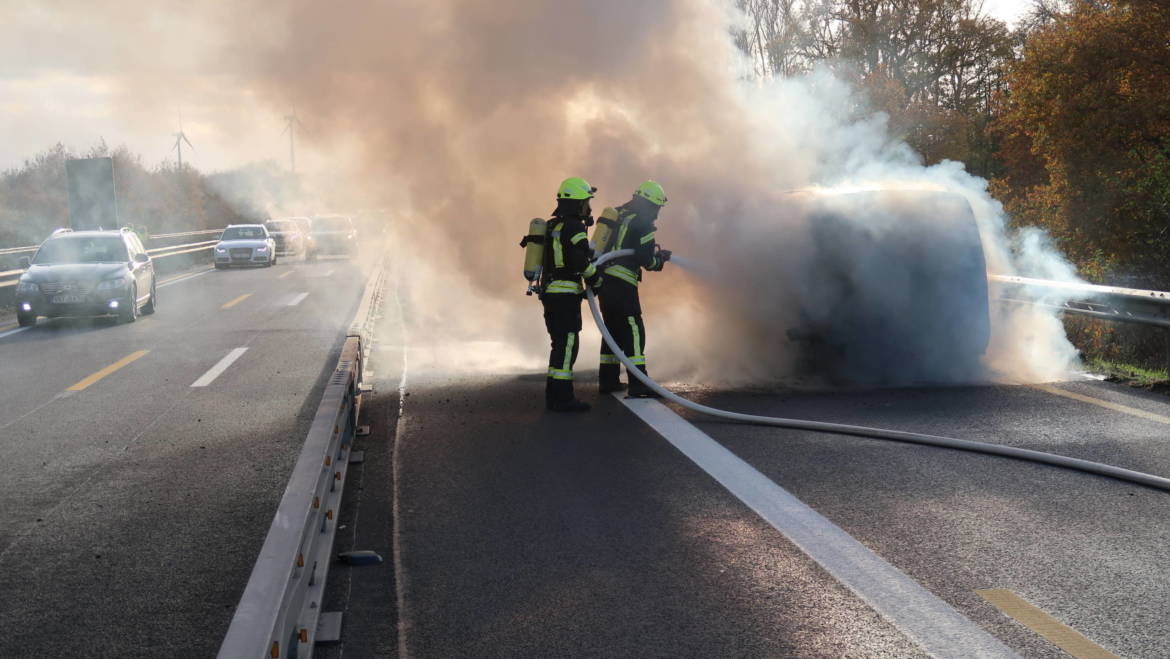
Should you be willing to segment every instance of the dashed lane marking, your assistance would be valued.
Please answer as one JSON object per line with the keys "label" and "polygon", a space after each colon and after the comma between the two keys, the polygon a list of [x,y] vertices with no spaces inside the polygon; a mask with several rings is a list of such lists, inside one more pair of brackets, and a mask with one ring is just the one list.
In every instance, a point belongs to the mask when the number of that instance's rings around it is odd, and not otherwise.
{"label": "dashed lane marking", "polygon": [[67,391],[81,391],[127,365],[135,361],[148,353],[148,350],[141,350],[135,352],[100,370],[71,386]]}
{"label": "dashed lane marking", "polygon": [[240,347],[232,350],[222,359],[191,385],[191,387],[207,387],[247,351],[248,347]]}
{"label": "dashed lane marking", "polygon": [[1165,416],[1113,402],[1072,392],[1048,384],[1033,384],[1033,388],[1055,395],[1108,409],[1163,424],[1170,425],[1170,417]]}
{"label": "dashed lane marking", "polygon": [[987,589],[974,591],[1002,612],[1046,639],[1065,652],[1078,659],[1117,659],[1117,655],[1106,650],[1083,635],[1007,589]]}
{"label": "dashed lane marking", "polygon": [[278,279],[282,279],[292,274],[293,270],[286,270],[285,272],[278,276]]}
{"label": "dashed lane marking", "polygon": [[297,295],[288,302],[288,306],[296,306],[306,298],[309,294],[308,292],[304,292]]}
{"label": "dashed lane marking", "polygon": [[625,399],[618,393],[616,398],[713,478],[913,641],[934,657],[1017,657],[1012,650],[924,587],[874,553],[857,540],[660,402],[646,399]]}
{"label": "dashed lane marking", "polygon": [[222,305],[221,309],[229,309],[233,307],[246,299],[252,295],[251,293],[246,293]]}

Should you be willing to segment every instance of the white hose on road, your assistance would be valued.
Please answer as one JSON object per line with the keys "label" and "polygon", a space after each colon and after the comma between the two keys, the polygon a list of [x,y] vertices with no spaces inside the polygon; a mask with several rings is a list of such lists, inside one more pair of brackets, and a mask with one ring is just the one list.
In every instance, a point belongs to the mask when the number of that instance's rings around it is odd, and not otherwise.
{"label": "white hose on road", "polygon": [[[833,423],[745,414],[718,409],[694,402],[673,393],[640,371],[624,353],[607,328],[602,318],[592,288],[586,288],[586,295],[592,315],[607,345],[626,368],[629,375],[635,377],[667,400],[699,413],[744,423],[856,436],[943,447],[995,455],[1041,463],[1109,477],[1167,491],[1170,491],[1170,479],[1154,475],[1086,460],[1015,447],[909,432]],[[614,258],[633,254],[634,250],[629,249],[605,253],[594,262],[597,267]]]}

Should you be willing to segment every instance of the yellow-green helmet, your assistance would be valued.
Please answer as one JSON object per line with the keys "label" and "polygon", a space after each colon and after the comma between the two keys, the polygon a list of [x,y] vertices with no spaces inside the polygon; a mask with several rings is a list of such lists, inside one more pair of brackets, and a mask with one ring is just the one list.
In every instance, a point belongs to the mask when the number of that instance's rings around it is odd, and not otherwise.
{"label": "yellow-green helmet", "polygon": [[635,196],[641,197],[660,207],[667,205],[667,198],[661,185],[655,181],[651,180],[647,180],[640,185],[634,193]]}
{"label": "yellow-green helmet", "polygon": [[592,198],[597,189],[589,184],[586,180],[580,177],[572,177],[565,179],[561,184],[557,196],[558,199],[567,199],[584,200]]}

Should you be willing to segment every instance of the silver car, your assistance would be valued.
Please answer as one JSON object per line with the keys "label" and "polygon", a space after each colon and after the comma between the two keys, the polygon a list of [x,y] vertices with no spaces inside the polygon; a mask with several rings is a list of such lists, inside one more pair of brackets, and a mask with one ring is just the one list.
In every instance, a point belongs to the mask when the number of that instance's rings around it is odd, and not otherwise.
{"label": "silver car", "polygon": [[264,224],[274,240],[277,256],[298,256],[306,253],[306,244],[304,236],[299,224],[292,218],[275,218],[267,220]]}
{"label": "silver car", "polygon": [[214,249],[214,262],[217,270],[234,265],[256,265],[268,267],[274,265],[277,260],[275,242],[263,224],[242,224],[240,225],[230,225],[223,231],[219,242]]}

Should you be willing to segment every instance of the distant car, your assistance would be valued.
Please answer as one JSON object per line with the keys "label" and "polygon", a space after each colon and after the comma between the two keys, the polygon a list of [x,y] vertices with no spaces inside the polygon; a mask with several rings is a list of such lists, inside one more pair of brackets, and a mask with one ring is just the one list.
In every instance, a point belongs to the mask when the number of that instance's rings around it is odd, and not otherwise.
{"label": "distant car", "polygon": [[274,265],[277,261],[275,242],[264,225],[260,224],[228,225],[221,235],[219,243],[214,247],[214,262],[217,270],[234,265],[256,265],[268,267]]}
{"label": "distant car", "polygon": [[123,322],[133,322],[140,313],[153,314],[157,306],[156,279],[152,261],[138,236],[129,229],[96,231],[59,230],[42,243],[32,259],[25,259],[28,269],[21,277],[16,288],[17,319],[21,327],[34,325],[38,316],[50,317],[115,315]]}
{"label": "distant car", "polygon": [[305,260],[312,261],[316,259],[317,253],[316,240],[312,233],[312,223],[309,217],[292,217],[291,220],[300,228],[303,238]]}
{"label": "distant car", "polygon": [[274,241],[277,256],[299,256],[305,254],[305,235],[300,226],[293,218],[278,218],[267,220],[264,224]]}
{"label": "distant car", "polygon": [[325,215],[313,217],[311,233],[315,240],[317,254],[324,256],[339,256],[354,257],[357,253],[357,232],[353,222],[350,217],[339,215]]}

